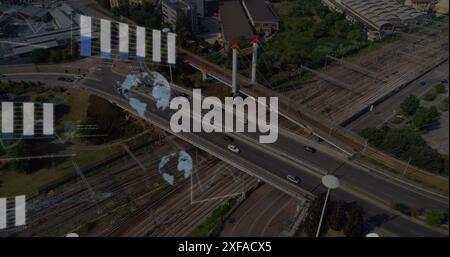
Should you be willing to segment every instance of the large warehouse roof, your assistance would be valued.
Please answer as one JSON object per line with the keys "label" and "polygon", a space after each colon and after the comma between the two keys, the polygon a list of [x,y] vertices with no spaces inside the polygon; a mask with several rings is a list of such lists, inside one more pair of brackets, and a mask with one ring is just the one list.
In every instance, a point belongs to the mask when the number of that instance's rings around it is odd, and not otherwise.
{"label": "large warehouse roof", "polygon": [[222,26],[223,34],[226,41],[228,41],[242,37],[249,38],[253,35],[252,30],[243,9],[238,1],[225,1],[221,3],[219,9],[219,13]]}
{"label": "large warehouse roof", "polygon": [[351,12],[377,29],[382,29],[383,26],[398,26],[405,25],[411,21],[415,20],[425,14],[418,12],[412,8],[404,5],[396,1],[392,0],[341,0],[340,2],[342,6]]}

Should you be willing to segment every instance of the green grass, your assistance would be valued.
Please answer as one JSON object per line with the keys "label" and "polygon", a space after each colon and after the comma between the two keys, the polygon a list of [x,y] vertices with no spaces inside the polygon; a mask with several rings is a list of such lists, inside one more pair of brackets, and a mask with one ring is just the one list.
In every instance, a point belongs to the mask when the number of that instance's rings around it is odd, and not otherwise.
{"label": "green grass", "polygon": [[214,230],[218,230],[216,229],[223,221],[224,217],[231,209],[234,205],[236,201],[235,199],[231,199],[215,209],[209,217],[201,224],[200,224],[192,234],[193,236],[198,237],[204,237],[208,236],[210,231]]}
{"label": "green grass", "polygon": [[391,121],[391,123],[396,124],[400,124],[404,121],[404,117],[400,116],[399,117],[398,115],[394,117]]}

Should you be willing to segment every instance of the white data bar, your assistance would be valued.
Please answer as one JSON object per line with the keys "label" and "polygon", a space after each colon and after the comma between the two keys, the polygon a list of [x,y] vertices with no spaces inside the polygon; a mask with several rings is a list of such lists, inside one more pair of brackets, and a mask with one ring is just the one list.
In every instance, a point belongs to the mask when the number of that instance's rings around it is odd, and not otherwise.
{"label": "white data bar", "polygon": [[129,45],[129,28],[128,24],[120,23],[119,24],[119,55],[121,59],[128,59]]}
{"label": "white data bar", "polygon": [[2,102],[2,133],[6,133],[11,134],[14,132],[14,106],[13,102]]}
{"label": "white data bar", "polygon": [[91,56],[91,52],[92,42],[91,44],[92,36],[92,22],[91,17],[82,15],[80,15],[80,52],[81,56]]}
{"label": "white data bar", "polygon": [[143,27],[137,26],[136,29],[136,43],[137,41],[136,50],[136,56],[139,58],[145,58],[146,54],[146,29]]}
{"label": "white data bar", "polygon": [[170,33],[167,33],[167,52],[168,56],[167,56],[169,65],[170,64],[176,64],[176,34],[172,33],[168,32]]}
{"label": "white data bar", "polygon": [[152,61],[157,62],[161,62],[161,31],[157,30],[152,30]]}
{"label": "white data bar", "polygon": [[54,107],[52,103],[44,103],[43,106],[43,134],[46,135],[53,135],[54,133]]}
{"label": "white data bar", "polygon": [[100,39],[101,49],[101,57],[104,58],[111,58],[111,22],[108,20],[101,19],[100,22],[101,28],[101,35]]}
{"label": "white data bar", "polygon": [[25,195],[15,196],[15,225],[18,226],[25,225],[26,223],[26,199]]}
{"label": "white data bar", "polygon": [[3,229],[7,227],[7,203],[6,198],[0,198],[0,229]]}
{"label": "white data bar", "polygon": [[31,136],[34,135],[34,103],[23,103],[23,135],[27,136]]}

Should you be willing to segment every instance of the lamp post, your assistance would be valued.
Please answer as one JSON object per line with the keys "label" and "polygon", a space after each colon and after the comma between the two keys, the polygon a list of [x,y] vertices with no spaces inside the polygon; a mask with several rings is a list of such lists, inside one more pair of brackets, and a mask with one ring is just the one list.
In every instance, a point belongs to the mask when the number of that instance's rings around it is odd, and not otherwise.
{"label": "lamp post", "polygon": [[335,189],[339,187],[340,183],[339,184],[339,180],[336,176],[332,175],[326,175],[322,177],[322,184],[327,188],[327,192],[324,204],[319,222],[318,228],[316,233],[316,237],[320,236],[319,235],[322,222],[326,207],[327,202],[329,195],[331,189]]}

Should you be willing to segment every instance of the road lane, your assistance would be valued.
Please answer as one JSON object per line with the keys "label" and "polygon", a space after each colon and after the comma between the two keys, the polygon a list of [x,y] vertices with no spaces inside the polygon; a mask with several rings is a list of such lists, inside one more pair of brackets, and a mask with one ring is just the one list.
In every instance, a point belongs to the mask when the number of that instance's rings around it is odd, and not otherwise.
{"label": "road lane", "polygon": [[[301,170],[296,166],[291,165],[255,147],[242,140],[237,139],[237,145],[241,148],[242,152],[238,158],[243,158],[272,172],[282,179],[288,174],[292,173],[299,174],[304,180],[301,186],[308,191],[316,193],[323,189],[319,179],[308,172]],[[395,218],[391,215],[394,218],[383,224],[386,229],[399,229],[400,232],[394,231],[399,234],[409,235],[439,235],[434,231],[421,226],[402,217]],[[106,92],[110,94],[114,94],[118,95],[114,86],[118,77],[111,76],[106,76],[107,81],[84,80],[85,86],[95,88]],[[368,214],[373,215],[385,213],[385,211],[351,195],[344,193],[335,193],[340,198],[351,201],[355,200],[365,207]],[[227,144],[223,139],[223,133],[213,133],[209,134],[203,133],[197,133],[197,136],[202,137],[219,146],[225,148]],[[170,119],[170,112],[157,112],[158,115],[168,120]],[[299,149],[299,145],[296,145],[286,150]],[[323,164],[328,159],[317,159]],[[409,231],[412,226],[417,234],[415,234]],[[149,102],[149,107],[154,105],[154,103]],[[281,139],[282,145],[287,143]],[[407,230],[405,227],[406,225],[410,227]],[[147,108],[148,111],[154,108]],[[335,192],[341,192],[340,189]],[[147,98],[145,101],[149,101]]]}

